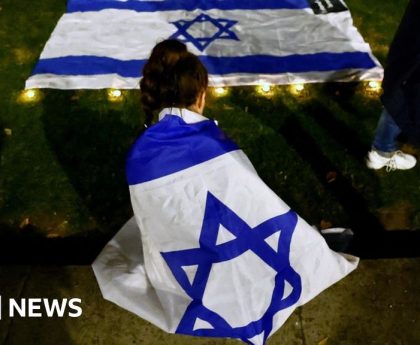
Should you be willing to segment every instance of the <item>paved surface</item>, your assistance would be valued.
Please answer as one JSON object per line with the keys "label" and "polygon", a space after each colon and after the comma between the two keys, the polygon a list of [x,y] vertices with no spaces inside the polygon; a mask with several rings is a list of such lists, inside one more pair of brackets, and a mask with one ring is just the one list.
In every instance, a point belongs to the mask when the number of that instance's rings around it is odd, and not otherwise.
{"label": "paved surface", "polygon": [[[167,334],[147,322],[107,301],[103,300],[90,266],[0,266],[0,293],[3,303],[3,317],[0,323],[0,345],[30,345],[34,344],[47,345],[132,345],[136,344],[151,345],[163,344],[168,345],[219,345],[242,344],[238,341],[230,340],[191,337]],[[368,345],[420,345],[420,259],[393,259],[391,260],[363,260],[356,271],[302,307],[297,309],[282,328],[270,338],[267,345]],[[26,298],[24,297],[59,298],[82,298],[83,315],[78,318],[61,318],[55,317],[29,318],[15,317],[11,319],[5,316],[5,303],[10,298]]]}

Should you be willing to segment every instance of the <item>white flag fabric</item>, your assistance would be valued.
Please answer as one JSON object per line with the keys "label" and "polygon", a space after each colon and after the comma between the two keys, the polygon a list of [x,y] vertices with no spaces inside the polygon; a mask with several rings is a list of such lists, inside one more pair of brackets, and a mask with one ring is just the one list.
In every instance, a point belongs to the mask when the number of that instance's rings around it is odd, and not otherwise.
{"label": "white flag fabric", "polygon": [[249,344],[262,345],[286,320],[295,308],[305,303],[356,268],[359,259],[330,250],[321,235],[294,212],[260,179],[246,155],[210,120],[184,109],[166,109],[159,115],[162,119],[146,131],[133,146],[128,157],[126,171],[135,218],[131,219],[104,248],[92,264],[93,269],[104,298],[146,319],[167,332],[201,336],[235,338]]}
{"label": "white flag fabric", "polygon": [[45,46],[38,62],[26,83],[26,88],[90,89],[109,88],[138,88],[142,68],[155,44],[164,39],[175,38],[185,42],[192,53],[198,55],[210,73],[210,85],[216,86],[229,85],[251,85],[263,83],[286,84],[298,82],[349,81],[371,79],[382,80],[382,68],[367,44],[354,26],[350,13],[342,0],[149,0],[68,0],[67,11],[60,19]]}

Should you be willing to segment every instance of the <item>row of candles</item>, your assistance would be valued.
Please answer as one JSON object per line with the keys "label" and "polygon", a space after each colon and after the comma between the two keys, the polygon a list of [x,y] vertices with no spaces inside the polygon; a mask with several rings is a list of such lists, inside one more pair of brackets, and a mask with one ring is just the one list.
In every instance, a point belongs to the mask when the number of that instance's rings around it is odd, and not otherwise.
{"label": "row of candles", "polygon": [[[37,102],[41,97],[39,89],[26,89],[21,92],[19,96],[19,101],[26,103]],[[270,95],[274,87],[273,84],[263,82],[255,87],[257,93],[261,95]],[[107,92],[108,100],[112,102],[119,101],[123,100],[123,92],[119,89],[108,89]],[[381,87],[381,83],[375,80],[371,80],[366,83],[366,91],[375,93],[380,91]],[[229,92],[229,87],[214,87],[210,89],[216,97],[221,97],[226,96]],[[306,86],[305,83],[294,83],[289,86],[292,93],[296,95],[300,94],[304,91]]]}

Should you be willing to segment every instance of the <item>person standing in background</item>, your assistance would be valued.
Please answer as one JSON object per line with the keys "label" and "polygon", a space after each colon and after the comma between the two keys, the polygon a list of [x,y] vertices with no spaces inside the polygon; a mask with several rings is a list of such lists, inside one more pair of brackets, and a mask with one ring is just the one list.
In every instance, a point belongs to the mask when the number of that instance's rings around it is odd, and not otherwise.
{"label": "person standing in background", "polygon": [[384,91],[381,100],[384,108],[379,119],[371,149],[368,153],[366,161],[367,167],[371,169],[380,169],[384,167],[389,171],[400,169],[405,170],[413,168],[416,164],[416,157],[398,150],[396,140],[399,134],[403,134],[409,141],[416,144],[420,143],[420,0],[410,0],[389,49],[382,87]]}

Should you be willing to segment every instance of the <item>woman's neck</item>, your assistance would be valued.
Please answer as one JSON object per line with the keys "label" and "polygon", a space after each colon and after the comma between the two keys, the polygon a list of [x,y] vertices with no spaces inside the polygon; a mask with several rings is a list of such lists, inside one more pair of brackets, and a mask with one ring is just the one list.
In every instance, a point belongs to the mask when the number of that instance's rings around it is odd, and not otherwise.
{"label": "woman's neck", "polygon": [[201,109],[196,105],[195,104],[191,106],[186,108],[188,110],[196,113],[202,115],[203,111],[203,109]]}
{"label": "woman's neck", "polygon": [[161,120],[167,115],[172,115],[181,117],[186,123],[195,123],[203,121],[208,119],[200,114],[190,109],[185,108],[173,107],[169,107],[162,109],[159,114],[159,120]]}

